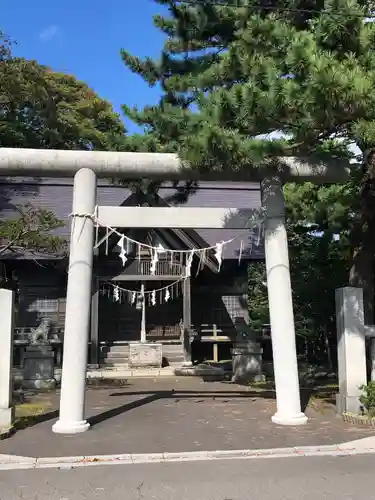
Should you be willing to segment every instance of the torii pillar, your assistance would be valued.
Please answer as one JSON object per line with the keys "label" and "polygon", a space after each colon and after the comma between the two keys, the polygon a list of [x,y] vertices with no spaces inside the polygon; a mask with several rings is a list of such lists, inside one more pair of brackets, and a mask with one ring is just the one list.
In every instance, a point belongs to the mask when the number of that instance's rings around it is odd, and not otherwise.
{"label": "torii pillar", "polygon": [[85,396],[88,347],[91,318],[91,299],[94,235],[94,221],[88,216],[94,213],[96,202],[96,174],[88,168],[81,168],[75,175],[74,180],[72,221],[67,289],[65,328],[63,347],[63,359],[59,418],[52,428],[53,432],[61,434],[74,434],[86,431],[91,425],[85,420]]}
{"label": "torii pillar", "polygon": [[301,410],[294,320],[287,237],[285,218],[284,198],[280,179],[276,176],[263,180],[261,184],[262,203],[266,213],[264,241],[270,321],[277,406],[277,410],[271,419],[275,423],[281,425],[301,425],[307,423],[307,418]]}

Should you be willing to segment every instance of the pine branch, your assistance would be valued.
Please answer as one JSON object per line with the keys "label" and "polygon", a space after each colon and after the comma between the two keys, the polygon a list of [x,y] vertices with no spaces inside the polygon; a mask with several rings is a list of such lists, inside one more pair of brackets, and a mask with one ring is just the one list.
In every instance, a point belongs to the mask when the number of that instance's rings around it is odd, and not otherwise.
{"label": "pine branch", "polygon": [[20,231],[18,235],[12,240],[6,244],[6,245],[1,248],[0,249],[0,255],[4,253],[16,244],[21,238],[27,234],[27,232],[25,229],[24,231]]}

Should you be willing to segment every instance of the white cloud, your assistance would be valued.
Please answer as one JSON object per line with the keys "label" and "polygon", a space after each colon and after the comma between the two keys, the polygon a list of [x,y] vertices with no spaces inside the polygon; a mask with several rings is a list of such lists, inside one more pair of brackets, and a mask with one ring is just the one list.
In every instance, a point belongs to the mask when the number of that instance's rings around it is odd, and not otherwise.
{"label": "white cloud", "polygon": [[50,40],[57,35],[59,30],[57,26],[55,25],[50,25],[39,33],[39,39],[42,41],[46,41]]}

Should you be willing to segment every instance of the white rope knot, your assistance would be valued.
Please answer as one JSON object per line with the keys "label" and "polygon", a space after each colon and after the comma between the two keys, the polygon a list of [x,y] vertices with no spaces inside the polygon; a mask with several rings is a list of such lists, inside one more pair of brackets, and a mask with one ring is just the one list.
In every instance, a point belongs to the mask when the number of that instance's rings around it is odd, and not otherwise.
{"label": "white rope knot", "polygon": [[94,219],[96,215],[88,212],[73,212],[69,214],[69,217],[76,218],[74,217],[89,218]]}

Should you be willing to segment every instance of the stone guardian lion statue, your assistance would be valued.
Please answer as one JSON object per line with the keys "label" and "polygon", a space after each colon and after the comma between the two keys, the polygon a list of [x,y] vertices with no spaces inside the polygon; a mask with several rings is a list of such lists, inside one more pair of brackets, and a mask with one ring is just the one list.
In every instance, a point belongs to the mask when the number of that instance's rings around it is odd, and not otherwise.
{"label": "stone guardian lion statue", "polygon": [[31,334],[30,332],[29,337],[31,344],[47,344],[49,339],[49,335],[51,328],[51,320],[48,318],[42,318],[40,325],[34,329],[32,329]]}

